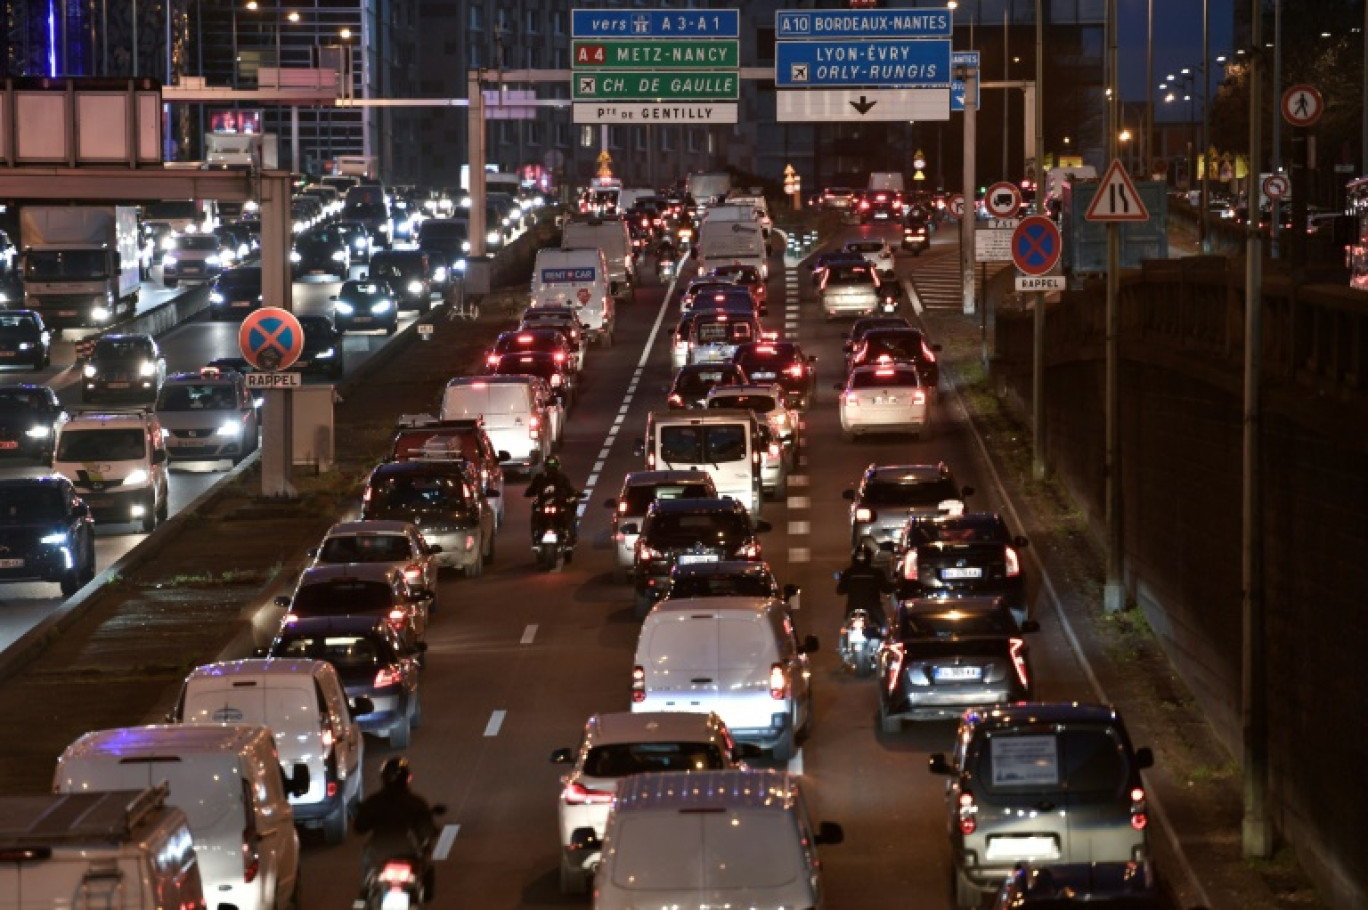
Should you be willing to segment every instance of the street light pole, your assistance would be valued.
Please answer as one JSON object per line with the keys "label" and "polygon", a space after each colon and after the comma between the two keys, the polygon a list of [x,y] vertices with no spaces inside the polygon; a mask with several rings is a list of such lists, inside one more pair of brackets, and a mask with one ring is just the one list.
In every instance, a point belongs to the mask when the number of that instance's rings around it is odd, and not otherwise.
{"label": "street light pole", "polygon": [[1147,7],[1146,77],[1145,78],[1146,89],[1144,116],[1144,149],[1145,179],[1151,179],[1154,175],[1153,132],[1154,87],[1153,72],[1153,54],[1154,0],[1148,0]]}
{"label": "street light pole", "polygon": [[[1202,163],[1200,209],[1200,232],[1201,248],[1203,253],[1210,253],[1210,240],[1207,223],[1209,207],[1209,173],[1210,169],[1209,150],[1210,89],[1209,0],[1203,0],[1202,11],[1202,34],[1203,56],[1202,72],[1203,80],[1201,146]],[[1257,223],[1257,213],[1253,213],[1253,220]]]}

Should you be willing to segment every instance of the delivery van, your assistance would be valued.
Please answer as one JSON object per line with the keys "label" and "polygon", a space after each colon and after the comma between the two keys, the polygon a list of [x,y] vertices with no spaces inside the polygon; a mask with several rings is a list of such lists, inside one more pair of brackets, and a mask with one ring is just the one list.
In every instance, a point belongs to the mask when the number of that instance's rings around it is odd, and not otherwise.
{"label": "delivery van", "polygon": [[192,835],[184,812],[166,804],[166,786],[142,789],[51,795],[12,796],[0,798],[0,907],[15,910],[46,910],[70,907],[97,907],[103,910],[205,910],[206,905]]}
{"label": "delivery van", "polygon": [[496,451],[509,453],[504,467],[533,471],[552,450],[554,439],[548,404],[543,400],[533,377],[510,375],[458,377],[451,379],[444,390],[439,417],[444,421],[482,418],[486,432]]}
{"label": "delivery van", "polygon": [[632,300],[635,296],[635,258],[629,230],[627,223],[619,219],[590,216],[576,216],[562,225],[562,249],[600,249],[606,260],[611,293],[620,300]]}
{"label": "delivery van", "polygon": [[597,341],[606,347],[611,346],[615,322],[615,305],[610,283],[607,261],[601,249],[562,249],[544,248],[538,251],[532,274],[531,306],[566,305],[575,307],[588,339]]}
{"label": "delivery van", "polygon": [[759,520],[762,506],[761,467],[762,435],[758,419],[753,411],[738,409],[716,409],[702,412],[691,410],[652,411],[648,416],[646,434],[636,447],[637,457],[644,457],[646,470],[703,471],[712,477],[718,496],[732,498],[746,507],[753,520]]}
{"label": "delivery van", "polygon": [[711,211],[700,226],[698,239],[693,254],[697,257],[699,274],[707,274],[711,269],[726,265],[748,265],[756,268],[764,281],[768,279],[768,247],[760,221],[747,218],[735,221],[713,220]]}
{"label": "delivery van", "polygon": [[272,910],[299,906],[299,843],[287,794],[308,792],[308,766],[298,765],[287,782],[280,766],[274,739],[267,727],[243,725],[172,725],[108,729],[86,734],[67,747],[58,761],[52,787],[57,794],[139,789],[164,783],[169,785],[168,803],[183,811],[189,823],[205,892],[210,910],[227,904],[239,910]]}

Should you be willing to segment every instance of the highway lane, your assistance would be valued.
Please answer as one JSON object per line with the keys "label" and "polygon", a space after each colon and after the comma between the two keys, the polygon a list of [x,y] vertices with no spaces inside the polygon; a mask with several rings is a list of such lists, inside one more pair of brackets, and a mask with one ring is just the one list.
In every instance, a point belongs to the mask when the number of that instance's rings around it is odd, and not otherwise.
{"label": "highway lane", "polygon": [[[645,289],[635,305],[620,310],[618,342],[610,351],[591,351],[585,385],[563,451],[570,476],[584,480],[604,460],[584,518],[576,561],[561,574],[536,573],[528,544],[528,511],[517,484],[509,484],[508,523],[499,538],[499,560],[480,580],[446,579],[441,584],[441,610],[430,627],[423,724],[410,748],[419,792],[450,807],[444,821],[458,828],[449,857],[438,868],[439,901],[476,894],[487,907],[565,906],[580,903],[557,894],[555,803],[560,769],[546,762],[553,747],[576,745],[584,719],[595,711],[628,710],[630,669],[639,625],[632,619],[630,587],[612,584],[603,499],[614,494],[624,472],[642,467],[629,451],[649,409],[662,406],[669,369],[663,330],[656,336],[630,401],[625,403],[644,344],[660,312],[661,292]],[[818,635],[823,648],[813,657],[816,718],[812,736],[790,767],[805,776],[815,817],[844,823],[848,841],[822,850],[830,907],[855,907],[894,895],[918,898],[918,907],[948,907],[949,852],[943,810],[943,782],[926,771],[926,755],[951,748],[952,723],[923,724],[892,736],[878,733],[874,682],[847,677],[832,651],[843,612],[830,576],[848,561],[848,509],[840,494],[870,462],[946,462],[977,491],[970,508],[992,509],[1000,506],[980,449],[951,392],[942,395],[942,427],[930,440],[880,439],[842,442],[831,384],[841,379],[840,335],[847,325],[823,321],[804,268],[785,271],[774,259],[769,327],[790,330],[819,358],[820,401],[809,415],[799,466],[786,503],[767,503],[765,552],[781,580],[803,586],[798,632]],[[309,838],[304,873],[311,904],[340,906],[356,892],[360,838],[330,849]],[[1055,625],[1053,612],[1036,605],[1044,629],[1032,642],[1039,698],[1084,697],[1088,693],[1078,665]],[[931,254],[898,260],[901,272],[935,268],[956,253],[949,232],[941,232]],[[382,740],[367,742],[368,790],[381,761],[393,753]],[[605,442],[622,407],[627,415],[604,455]],[[662,325],[668,328],[677,309],[673,300]]]}

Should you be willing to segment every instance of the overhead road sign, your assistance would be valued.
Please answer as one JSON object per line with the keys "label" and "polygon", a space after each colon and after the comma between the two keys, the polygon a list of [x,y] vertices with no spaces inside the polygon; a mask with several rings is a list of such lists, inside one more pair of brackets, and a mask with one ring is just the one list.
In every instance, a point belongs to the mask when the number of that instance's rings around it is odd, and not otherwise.
{"label": "overhead road sign", "polygon": [[1050,218],[1039,215],[1032,215],[1022,220],[1012,232],[1012,259],[1018,270],[1029,276],[1041,276],[1053,271],[1059,261],[1062,250],[1062,242],[1059,229]]}
{"label": "overhead road sign", "polygon": [[739,96],[739,76],[738,72],[670,73],[638,71],[576,73],[572,77],[572,98],[577,101],[594,100],[736,100]]}
{"label": "overhead road sign", "polygon": [[621,38],[739,38],[739,9],[705,10],[621,10],[573,9],[572,13],[571,30],[572,38],[616,37]]}
{"label": "overhead road sign", "polygon": [[1067,289],[1067,278],[1063,275],[1016,275],[1015,280],[1015,289],[1019,292],[1059,292]]}
{"label": "overhead road sign", "polygon": [[[952,77],[955,67],[966,66],[978,69],[980,65],[980,56],[978,51],[952,51],[951,59]],[[952,79],[951,86],[951,112],[963,112],[965,103],[966,87],[964,79]],[[976,87],[975,108],[981,110],[981,81]]]}
{"label": "overhead road sign", "polygon": [[238,337],[241,354],[254,369],[268,371],[286,370],[295,363],[303,349],[304,335],[301,324],[291,312],[277,307],[264,307],[253,312],[246,317],[240,327]]}
{"label": "overhead road sign", "polygon": [[1128,173],[1118,159],[1114,159],[1105,174],[1094,197],[1085,214],[1085,221],[1102,222],[1140,222],[1149,220],[1149,213]]}
{"label": "overhead road sign", "polygon": [[950,40],[872,40],[868,41],[785,41],[776,43],[775,83],[778,88],[838,86],[903,87],[950,87]]}
{"label": "overhead road sign", "polygon": [[578,124],[628,124],[653,123],[686,125],[695,124],[734,124],[738,122],[738,103],[722,101],[690,102],[654,102],[616,101],[612,102],[578,102],[573,105],[573,123]]}
{"label": "overhead road sign", "polygon": [[1283,94],[1281,101],[1281,109],[1284,119],[1291,125],[1297,127],[1310,127],[1320,119],[1325,107],[1323,98],[1317,89],[1307,84],[1298,84],[1287,89]]}
{"label": "overhead road sign", "polygon": [[949,119],[949,88],[944,88],[912,89],[780,90],[776,92],[776,119],[781,122],[828,121],[863,122],[882,121],[943,121]]}
{"label": "overhead road sign", "polygon": [[1002,181],[993,184],[988,188],[984,203],[987,213],[995,218],[1007,218],[1016,216],[1022,205],[1022,197],[1017,187],[1011,182]]}
{"label": "overhead road sign", "polygon": [[586,68],[610,70],[651,68],[689,70],[736,69],[739,65],[739,40],[592,40],[578,39],[572,42],[572,66],[577,69]]}
{"label": "overhead road sign", "polygon": [[952,35],[953,21],[950,9],[842,11],[776,11],[776,37],[779,41],[830,38],[862,39],[867,38],[948,38]]}

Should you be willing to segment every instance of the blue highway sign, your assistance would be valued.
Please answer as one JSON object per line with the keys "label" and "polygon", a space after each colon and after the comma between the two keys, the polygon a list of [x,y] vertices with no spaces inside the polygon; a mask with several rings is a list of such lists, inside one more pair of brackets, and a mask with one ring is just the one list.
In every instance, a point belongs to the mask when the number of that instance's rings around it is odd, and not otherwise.
{"label": "blue highway sign", "polygon": [[[962,112],[964,108],[966,85],[963,80],[953,79],[951,85],[950,111],[955,112]],[[960,65],[972,66],[977,69],[980,64],[978,51],[953,51],[951,59],[952,67]],[[981,84],[976,94],[976,109],[981,109]]]}
{"label": "blue highway sign", "polygon": [[891,87],[948,87],[951,81],[950,40],[876,40],[872,41],[796,42],[792,41],[776,42],[776,87],[794,88],[844,86]]}
{"label": "blue highway sign", "polygon": [[949,9],[908,9],[902,10],[832,11],[814,11],[810,12],[776,11],[776,38],[780,40],[799,40],[843,38],[949,38],[952,33],[952,16]]}
{"label": "blue highway sign", "polygon": [[739,9],[696,10],[620,10],[574,9],[572,13],[572,38],[614,37],[623,38],[739,38]]}

